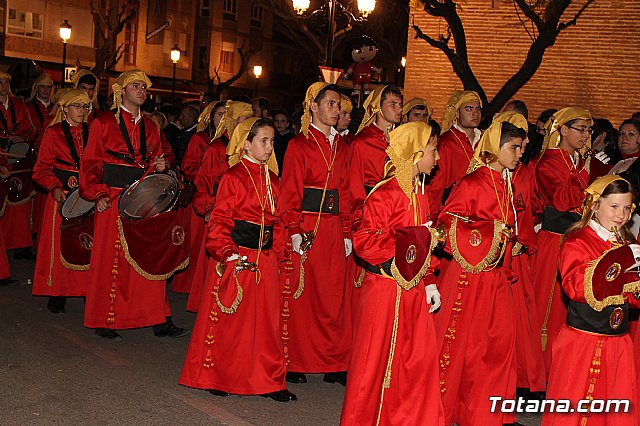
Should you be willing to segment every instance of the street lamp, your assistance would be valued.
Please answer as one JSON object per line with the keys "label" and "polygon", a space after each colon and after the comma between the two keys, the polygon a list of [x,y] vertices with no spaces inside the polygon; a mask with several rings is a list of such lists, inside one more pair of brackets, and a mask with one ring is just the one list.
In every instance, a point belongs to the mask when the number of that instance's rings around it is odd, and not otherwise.
{"label": "street lamp", "polygon": [[255,84],[255,93],[254,97],[258,97],[258,83],[259,79],[261,76],[263,71],[263,67],[260,65],[254,65],[253,70],[254,75],[256,79]]}
{"label": "street lamp", "polygon": [[65,19],[63,23],[60,25],[59,32],[60,36],[63,41],[63,49],[62,66],[62,70],[61,87],[64,87],[65,83],[66,58],[67,41],[71,38],[71,30],[72,26],[67,22],[69,21]]}
{"label": "street lamp", "polygon": [[175,103],[176,97],[176,71],[177,63],[180,59],[181,51],[177,45],[174,45],[170,52],[170,57],[173,63],[173,75],[172,98],[174,103]]}
{"label": "street lamp", "polygon": [[[333,46],[336,30],[336,8],[347,16],[349,23],[353,21],[361,21],[369,16],[375,8],[375,4],[376,0],[357,0],[358,8],[361,18],[357,18],[344,6],[337,0],[323,0],[327,8],[328,32],[326,44],[325,61],[326,66],[331,67],[333,60]],[[310,6],[310,0],[292,0],[293,8],[298,15],[303,16]],[[316,9],[311,15],[318,13]]]}
{"label": "street lamp", "polygon": [[403,68],[406,67],[406,63],[407,61],[406,57],[403,56],[401,59],[401,65]]}

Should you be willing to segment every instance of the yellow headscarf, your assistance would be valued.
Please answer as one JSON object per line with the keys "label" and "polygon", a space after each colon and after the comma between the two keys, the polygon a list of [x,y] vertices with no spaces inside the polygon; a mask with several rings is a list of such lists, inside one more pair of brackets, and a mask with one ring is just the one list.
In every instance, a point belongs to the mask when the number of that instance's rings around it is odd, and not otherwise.
{"label": "yellow headscarf", "polygon": [[[245,151],[245,143],[248,139],[249,134],[252,127],[260,118],[258,117],[252,117],[237,125],[233,132],[228,146],[227,147],[228,162],[230,167],[238,164],[244,155]],[[278,167],[274,151],[266,162],[268,169],[278,174]]]}
{"label": "yellow headscarf", "polygon": [[346,112],[344,111],[351,113],[353,109],[353,107],[351,99],[347,96],[343,94],[340,94],[341,108],[341,112]]}
{"label": "yellow headscarf", "polygon": [[473,158],[466,172],[470,173],[482,165],[487,165],[496,161],[500,151],[500,145],[502,125],[503,122],[508,122],[525,131],[528,131],[528,123],[525,117],[519,113],[512,111],[507,111],[495,115],[492,123],[489,127],[483,134],[478,143],[475,149]]}
{"label": "yellow headscarf", "polygon": [[305,137],[307,137],[309,126],[312,120],[310,108],[311,103],[314,102],[319,92],[330,84],[323,82],[316,82],[309,86],[307,90],[303,104],[304,111],[301,120],[301,131]]}
{"label": "yellow headscarf", "polygon": [[[56,103],[56,114],[54,118],[48,126],[61,122],[65,116],[64,112],[63,107],[73,104],[82,104],[86,105],[90,104],[90,100],[88,96],[84,90],[78,89],[66,89],[62,95]],[[85,122],[87,118],[85,115]],[[59,90],[56,94],[60,92]]]}
{"label": "yellow headscarf", "polygon": [[431,136],[432,130],[431,126],[423,122],[412,122],[401,125],[389,133],[390,140],[389,145],[385,151],[389,157],[385,165],[384,182],[393,177],[395,177],[400,187],[409,199],[413,191],[413,166],[423,158],[425,149]]}
{"label": "yellow headscarf", "polygon": [[608,185],[615,181],[619,180],[626,182],[631,186],[627,180],[623,178],[618,175],[613,175],[610,174],[599,177],[592,182],[584,191],[586,195],[585,203],[585,207],[583,210],[583,217],[584,217],[591,212],[594,205],[598,200]]}
{"label": "yellow headscarf", "polygon": [[381,110],[381,102],[382,92],[386,89],[387,85],[380,85],[375,87],[373,91],[369,94],[365,101],[363,105],[365,112],[364,116],[356,134],[360,133],[363,129],[375,121],[377,113]]}
{"label": "yellow headscarf", "polygon": [[112,86],[113,94],[113,104],[111,109],[116,109],[115,118],[118,123],[120,122],[120,106],[122,102],[122,96],[121,91],[128,85],[137,81],[143,81],[149,89],[152,84],[150,80],[144,72],[140,70],[134,69],[121,73]]}
{"label": "yellow headscarf", "polygon": [[450,129],[456,122],[456,113],[463,104],[479,102],[482,107],[482,102],[476,91],[469,91],[455,90],[448,101],[444,116],[442,129],[442,133]]}
{"label": "yellow headscarf", "polygon": [[[8,80],[10,82],[12,78],[10,74],[5,72],[0,71],[0,79],[4,80]],[[9,84],[9,89],[8,94],[9,96],[13,96],[10,85]]]}
{"label": "yellow headscarf", "polygon": [[222,118],[216,129],[216,132],[213,138],[214,140],[222,136],[226,131],[230,138],[236,126],[238,118],[253,115],[251,104],[237,101],[227,101],[225,105],[225,110]]}
{"label": "yellow headscarf", "polygon": [[97,105],[97,100],[99,80],[90,70],[86,69],[80,69],[71,78],[74,88],[78,88],[79,83],[81,78],[86,75],[90,75],[94,77],[96,81],[96,85],[94,93],[91,101],[94,105]]}
{"label": "yellow headscarf", "polygon": [[48,85],[53,86],[53,81],[50,75],[49,74],[45,74],[43,73],[36,79],[32,86],[31,95],[29,99],[31,100],[36,96],[38,87],[40,85]]}
{"label": "yellow headscarf", "polygon": [[[587,120],[588,121],[593,122],[591,114],[587,109],[580,107],[568,107],[557,111],[547,122],[545,125],[546,132],[543,145],[543,150],[550,148],[557,148],[561,138],[560,128],[569,121],[577,119]],[[581,153],[591,146],[591,138],[590,135]]]}
{"label": "yellow headscarf", "polygon": [[198,118],[197,125],[197,132],[204,131],[209,127],[210,121],[210,116],[214,106],[219,102],[214,100],[213,102],[209,103],[200,114]]}
{"label": "yellow headscarf", "polygon": [[427,114],[430,118],[432,112],[431,111],[426,100],[422,98],[414,98],[409,101],[403,105],[403,109],[402,113],[405,117],[414,107],[419,106],[423,106],[426,108]]}

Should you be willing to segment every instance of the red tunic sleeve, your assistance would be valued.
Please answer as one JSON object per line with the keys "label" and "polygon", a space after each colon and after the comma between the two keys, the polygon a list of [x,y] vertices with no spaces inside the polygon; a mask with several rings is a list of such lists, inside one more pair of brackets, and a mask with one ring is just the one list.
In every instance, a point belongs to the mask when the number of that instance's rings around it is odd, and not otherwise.
{"label": "red tunic sleeve", "polygon": [[238,217],[237,207],[249,194],[242,190],[242,186],[235,173],[226,173],[221,177],[218,190],[220,196],[219,200],[213,207],[208,225],[208,230],[206,244],[208,253],[218,262],[223,262],[231,255],[240,251],[238,247],[231,237],[231,233],[234,227],[234,217]]}
{"label": "red tunic sleeve", "polygon": [[373,265],[380,264],[394,257],[395,253],[395,230],[388,221],[393,220],[393,213],[399,213],[398,208],[402,206],[393,195],[391,180],[370,194],[363,206],[363,212],[362,221],[360,225],[353,235],[354,250],[360,258]]}
{"label": "red tunic sleeve", "polygon": [[568,154],[564,153],[561,149],[552,149],[544,152],[537,164],[535,172],[536,178],[536,190],[542,199],[543,207],[549,205],[559,211],[565,212],[580,208],[584,199],[584,189],[588,181],[588,174],[583,170],[579,172],[572,167]]}
{"label": "red tunic sleeve", "polygon": [[203,216],[212,210],[217,197],[215,188],[220,179],[221,175],[229,169],[226,157],[226,147],[224,143],[221,139],[216,139],[206,148],[202,157],[202,161],[197,172],[194,182],[197,189],[193,201],[193,206],[195,210],[199,215]]}
{"label": "red tunic sleeve", "polygon": [[25,102],[15,97],[11,97],[11,100],[14,106],[16,117],[17,126],[15,132],[16,135],[23,136],[27,138],[32,145],[36,138],[36,133],[30,117]]}
{"label": "red tunic sleeve", "polygon": [[56,163],[56,146],[61,143],[66,143],[61,126],[58,124],[48,128],[45,130],[37,161],[33,169],[33,173],[32,178],[37,184],[51,192],[64,186],[53,172],[53,168]]}
{"label": "red tunic sleeve", "polygon": [[204,153],[210,141],[208,133],[204,131],[196,133],[190,140],[187,146],[185,154],[181,164],[181,168],[187,180],[194,182],[198,173],[199,168],[202,161]]}
{"label": "red tunic sleeve", "polygon": [[282,216],[285,227],[289,229],[289,235],[299,234],[302,233],[300,226],[303,220],[303,215],[301,210],[304,188],[304,176],[307,169],[306,158],[303,154],[302,145],[306,140],[301,133],[290,140],[287,150],[285,154],[281,184],[283,199],[281,204],[283,212]]}
{"label": "red tunic sleeve", "polygon": [[86,149],[81,159],[80,184],[80,195],[85,199],[91,201],[96,201],[100,198],[108,195],[109,186],[102,182],[103,168],[106,155],[103,146],[103,139],[109,138],[109,127],[106,120],[98,119],[94,119],[91,125]]}

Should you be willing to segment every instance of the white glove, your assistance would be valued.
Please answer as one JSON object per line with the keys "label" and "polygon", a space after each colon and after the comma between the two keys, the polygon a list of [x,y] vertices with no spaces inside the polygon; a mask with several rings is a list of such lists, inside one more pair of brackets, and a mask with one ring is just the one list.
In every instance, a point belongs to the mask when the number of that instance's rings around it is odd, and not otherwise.
{"label": "white glove", "polygon": [[542,224],[541,223],[539,224],[534,226],[534,232],[537,234],[542,228]]}
{"label": "white glove", "polygon": [[291,236],[292,246],[292,250],[300,255],[304,254],[300,248],[300,246],[302,242],[302,236],[299,234],[295,234]]}
{"label": "white glove", "polygon": [[431,305],[430,310],[429,308],[429,313],[433,313],[436,310],[441,306],[441,297],[436,285],[437,284],[431,284],[425,287],[427,303]]}
{"label": "white glove", "polygon": [[635,260],[638,261],[640,260],[640,244],[635,244],[629,244],[629,246],[631,249],[633,253]]}
{"label": "white glove", "polygon": [[594,157],[601,161],[604,164],[608,164],[610,161],[610,157],[604,152],[597,152]]}
{"label": "white glove", "polygon": [[235,253],[236,254],[233,254],[226,259],[225,262],[228,262],[237,260],[239,258],[239,254]]}
{"label": "white glove", "polygon": [[420,226],[428,227],[426,228],[432,227],[433,221],[428,221],[424,223]]}
{"label": "white glove", "polygon": [[344,241],[346,257],[347,257],[352,253],[353,249],[353,245],[351,240],[345,238]]}

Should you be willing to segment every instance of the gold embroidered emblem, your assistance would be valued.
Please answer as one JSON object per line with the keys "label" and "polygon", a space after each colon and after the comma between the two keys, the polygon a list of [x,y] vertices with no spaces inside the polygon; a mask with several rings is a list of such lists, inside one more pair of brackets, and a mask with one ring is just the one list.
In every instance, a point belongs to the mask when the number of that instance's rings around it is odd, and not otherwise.
{"label": "gold embroidered emblem", "polygon": [[407,250],[406,255],[406,260],[408,264],[410,264],[414,263],[417,257],[417,249],[415,245],[410,245]]}
{"label": "gold embroidered emblem", "polygon": [[610,316],[609,323],[611,328],[614,330],[618,329],[623,322],[624,318],[624,311],[622,308],[618,307],[613,310],[613,311]]}
{"label": "gold embroidered emblem", "polygon": [[15,177],[11,177],[9,180],[9,188],[17,192],[21,191],[23,187],[23,183],[22,182],[19,178]]}
{"label": "gold embroidered emblem", "polygon": [[183,244],[185,239],[185,231],[183,227],[179,225],[175,225],[172,230],[171,233],[172,244],[176,246],[179,246]]}
{"label": "gold embroidered emblem", "polygon": [[621,265],[618,263],[613,263],[607,270],[605,274],[605,281],[610,282],[614,280],[620,275],[621,269]]}
{"label": "gold embroidered emblem", "polygon": [[482,237],[481,233],[477,230],[476,231],[475,229],[470,232],[469,237],[469,242],[472,247],[476,247],[480,245],[482,242]]}
{"label": "gold embroidered emblem", "polygon": [[326,202],[326,206],[329,211],[332,211],[335,206],[335,196],[332,194],[331,194],[327,196]]}
{"label": "gold embroidered emblem", "polygon": [[90,251],[92,250],[93,240],[92,236],[89,234],[83,232],[81,233],[80,233],[78,237],[80,244],[85,250]]}
{"label": "gold embroidered emblem", "polygon": [[77,187],[78,185],[78,181],[76,177],[75,176],[71,176],[68,178],[67,185],[70,189],[73,189]]}

